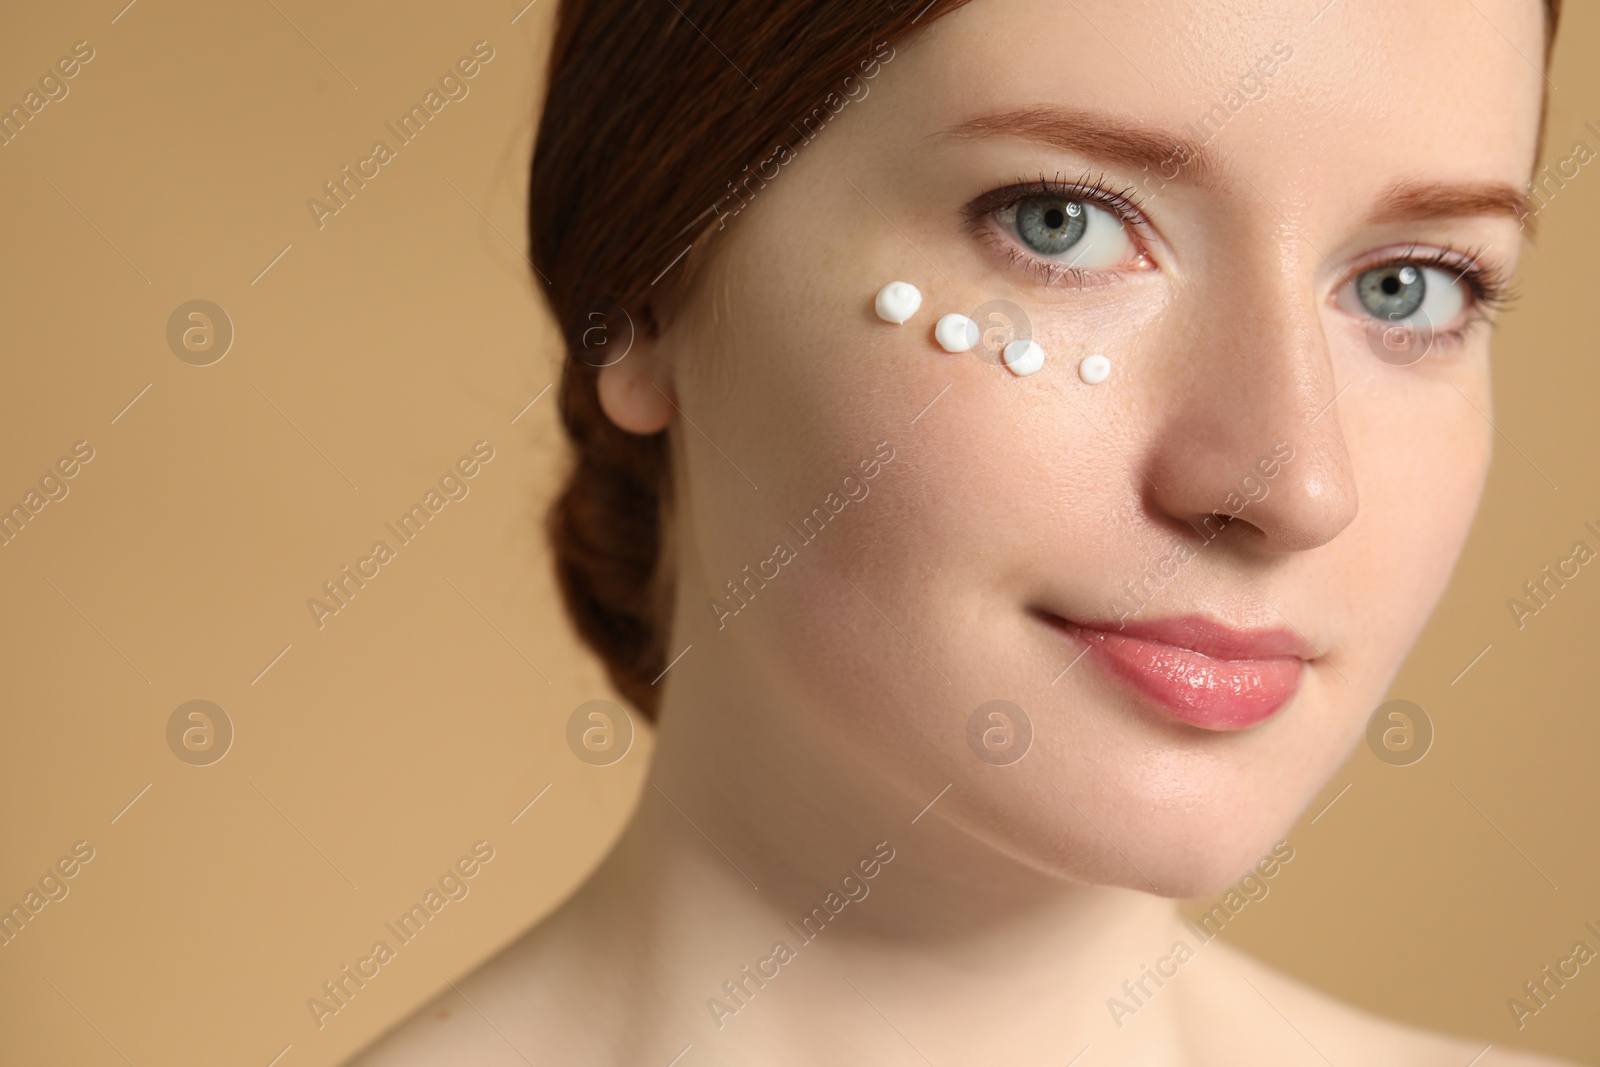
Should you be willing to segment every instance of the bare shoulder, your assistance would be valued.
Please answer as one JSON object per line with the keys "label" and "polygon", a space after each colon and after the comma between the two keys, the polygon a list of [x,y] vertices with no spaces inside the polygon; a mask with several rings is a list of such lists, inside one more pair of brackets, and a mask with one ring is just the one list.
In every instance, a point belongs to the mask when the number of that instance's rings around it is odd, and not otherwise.
{"label": "bare shoulder", "polygon": [[537,926],[466,975],[453,981],[440,994],[405,1018],[346,1063],[344,1067],[524,1067],[530,1062],[547,1062],[552,1050],[552,1035],[560,1029],[547,1024],[566,1007],[560,992],[544,979],[540,965],[542,933]]}
{"label": "bare shoulder", "polygon": [[1374,1067],[1531,1067],[1581,1067],[1571,1061],[1434,1032],[1392,1020],[1347,1003],[1286,974],[1248,954],[1219,942],[1204,951],[1213,952],[1211,994],[1217,1000],[1206,1009],[1231,1016],[1236,1015],[1239,992],[1261,1004],[1260,1049],[1302,1049],[1308,1063],[1359,1062]]}
{"label": "bare shoulder", "polygon": [[345,1067],[442,1067],[448,1065],[474,1063],[494,1063],[479,1028],[466,1025],[472,1009],[452,990],[448,990],[390,1029],[375,1042],[346,1062]]}

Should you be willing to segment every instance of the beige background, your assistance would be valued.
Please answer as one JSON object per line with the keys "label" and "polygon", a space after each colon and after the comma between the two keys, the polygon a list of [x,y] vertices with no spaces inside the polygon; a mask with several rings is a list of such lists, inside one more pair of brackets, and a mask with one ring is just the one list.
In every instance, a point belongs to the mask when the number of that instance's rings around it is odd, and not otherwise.
{"label": "beige background", "polygon": [[[230,5],[114,1],[69,9],[39,4],[9,13],[0,42],[0,104],[18,102],[55,60],[86,39],[96,55],[0,154],[0,193],[6,206],[0,423],[0,506],[18,502],[75,442],[88,440],[96,455],[0,554],[0,645],[5,654],[0,905],[10,908],[80,839],[95,856],[0,954],[0,1062],[23,1064],[334,1064],[546,912],[607,849],[642,785],[650,738],[609,769],[580,764],[562,740],[568,713],[607,689],[557,613],[537,518],[561,461],[552,400],[555,350],[520,251],[526,166],[551,1],[444,5],[331,7],[290,0]],[[1285,968],[1368,1007],[1427,1025],[1600,1063],[1600,963],[1592,964],[1519,1034],[1504,1001],[1600,924],[1595,645],[1600,628],[1600,566],[1587,568],[1519,633],[1505,601],[1600,522],[1594,250],[1600,237],[1600,164],[1591,164],[1553,198],[1521,280],[1528,294],[1498,339],[1498,452],[1484,509],[1444,605],[1393,690],[1426,709],[1438,736],[1423,762],[1396,769],[1360,748],[1293,832],[1296,857],[1227,935]],[[470,889],[319,1031],[305,1002],[479,839],[496,849]],[[305,604],[480,439],[496,454],[421,535],[319,631]],[[319,230],[306,204],[481,39],[496,51],[469,87]],[[1560,160],[1600,117],[1600,12],[1574,4],[1556,71],[1548,156]],[[167,747],[167,718],[190,699],[213,700],[235,724],[233,747],[213,766],[186,765]],[[225,359],[196,368],[168,350],[167,318],[196,297],[221,305],[237,332]]]}

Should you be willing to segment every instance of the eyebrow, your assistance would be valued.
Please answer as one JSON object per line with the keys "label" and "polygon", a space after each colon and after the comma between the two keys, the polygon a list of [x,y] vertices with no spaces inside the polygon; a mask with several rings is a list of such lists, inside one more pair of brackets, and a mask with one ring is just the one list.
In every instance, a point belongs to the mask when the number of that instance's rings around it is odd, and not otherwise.
{"label": "eyebrow", "polygon": [[[1220,171],[1217,162],[1198,140],[1153,127],[1130,124],[1101,114],[1051,106],[1039,106],[973,118],[944,130],[947,136],[970,139],[998,136],[1015,136],[1056,148],[1152,171],[1165,181],[1184,179],[1201,186],[1212,184]],[[1370,224],[1477,216],[1505,216],[1517,221],[1532,233],[1535,219],[1531,198],[1511,185],[1496,181],[1426,182],[1412,180],[1397,183],[1381,196],[1366,221]]]}
{"label": "eyebrow", "polygon": [[[1134,125],[1094,113],[1054,107],[1037,107],[978,117],[947,128],[945,135],[974,139],[992,136],[1016,136],[1057,148],[1145,169],[1156,170],[1166,181],[1182,175],[1196,184],[1205,184],[1216,174],[1216,165],[1198,141],[1157,128]],[[1178,175],[1164,174],[1161,168],[1178,165]]]}
{"label": "eyebrow", "polygon": [[1380,200],[1368,218],[1371,224],[1473,216],[1506,216],[1531,229],[1535,221],[1532,201],[1525,193],[1506,183],[1489,181],[1452,183],[1407,181],[1396,184]]}

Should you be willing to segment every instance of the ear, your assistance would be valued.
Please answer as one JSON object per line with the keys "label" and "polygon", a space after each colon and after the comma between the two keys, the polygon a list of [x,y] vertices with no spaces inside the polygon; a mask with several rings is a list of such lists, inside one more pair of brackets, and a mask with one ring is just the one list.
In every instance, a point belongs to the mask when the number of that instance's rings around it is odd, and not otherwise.
{"label": "ear", "polygon": [[653,434],[667,427],[676,413],[677,399],[670,372],[660,358],[655,341],[637,337],[627,353],[620,360],[600,368],[597,385],[598,397],[603,410],[609,419],[622,430],[641,435]]}

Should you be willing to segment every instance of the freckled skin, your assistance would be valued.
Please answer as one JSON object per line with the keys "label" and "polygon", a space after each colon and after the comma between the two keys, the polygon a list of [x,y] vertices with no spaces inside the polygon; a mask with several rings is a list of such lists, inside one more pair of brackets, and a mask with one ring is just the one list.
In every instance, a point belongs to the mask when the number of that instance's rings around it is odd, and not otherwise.
{"label": "freckled skin", "polygon": [[[977,0],[898,45],[865,98],[851,105],[720,232],[665,329],[603,374],[601,400],[619,426],[668,432],[674,466],[673,563],[678,581],[664,694],[650,786],[615,852],[557,912],[459,984],[480,1011],[404,1025],[356,1063],[669,1063],[769,1064],[922,1062],[908,1044],[941,1063],[1065,1062],[1090,1042],[1096,1063],[1466,1064],[1481,1048],[1364,1015],[1214,943],[1119,1027],[1106,1003],[1184,935],[1171,901],[1225,890],[1280,840],[1353,747],[1444,589],[1476,509],[1491,451],[1488,333],[1482,326],[1407,368],[1376,358],[1367,325],[1341,299],[1341,275],[1391,245],[1474,249],[1507,274],[1521,244],[1513,219],[1477,217],[1366,224],[1383,192],[1400,179],[1523,183],[1531,170],[1540,100],[1541,8],[1530,0],[1476,0],[1483,17],[1448,0],[1339,0],[1312,25],[1305,3]],[[1125,272],[1081,287],[1021,269],[1004,233],[974,231],[962,206],[1017,181],[1101,176],[1114,192],[1141,181],[1128,167],[1016,138],[952,139],[941,132],[984,114],[1063,105],[1177,133],[1219,104],[1282,42],[1293,51],[1205,145],[1218,164],[1210,187],[1173,181],[1142,198],[1153,231]],[[1320,651],[1283,709],[1249,729],[1214,733],[1171,720],[1095,663],[1071,664],[1079,649],[1029,610],[1096,616],[1233,494],[1250,494],[1237,519],[1164,581],[1148,612],[1204,615],[1240,628],[1290,627]],[[861,902],[740,1006],[723,993],[878,840],[899,850]],[[934,322],[1000,299],[1023,308],[1047,360],[1031,377],[935,344]],[[1001,768],[973,757],[967,717],[995,698],[1020,705],[1034,728],[1027,757]],[[917,284],[924,303],[904,326],[878,319],[873,296],[894,278]],[[741,604],[728,591],[782,542],[794,556]],[[1107,354],[1114,373],[1092,388],[1077,378],[1079,360]],[[1295,454],[1267,479],[1258,465],[1282,440]],[[1483,1065],[1552,1062],[1495,1048]],[[826,525],[811,541],[797,529],[818,507]],[[894,457],[865,470],[882,442]],[[711,998],[738,1009],[718,1022]]]}

